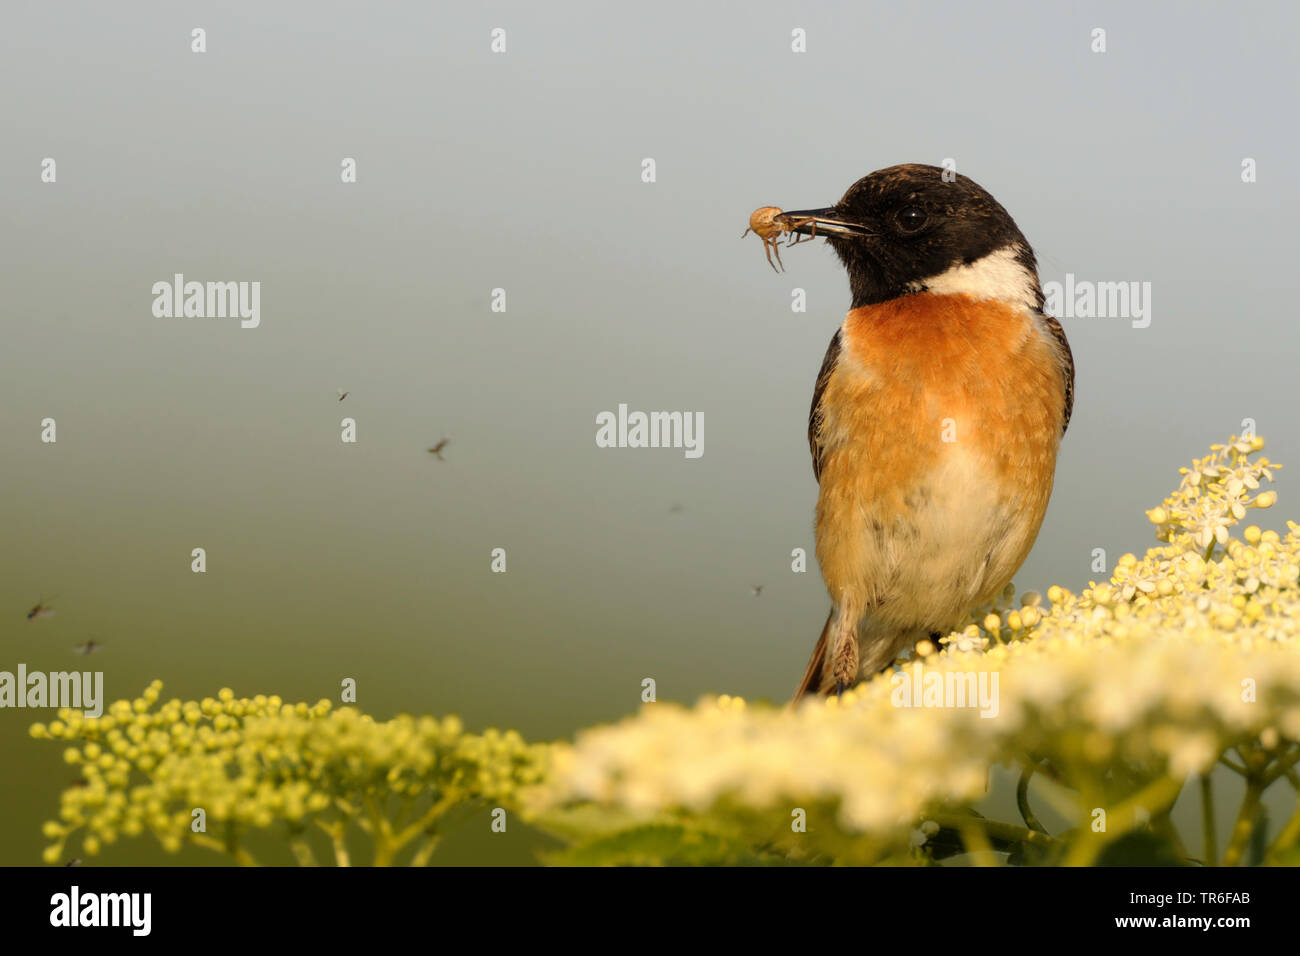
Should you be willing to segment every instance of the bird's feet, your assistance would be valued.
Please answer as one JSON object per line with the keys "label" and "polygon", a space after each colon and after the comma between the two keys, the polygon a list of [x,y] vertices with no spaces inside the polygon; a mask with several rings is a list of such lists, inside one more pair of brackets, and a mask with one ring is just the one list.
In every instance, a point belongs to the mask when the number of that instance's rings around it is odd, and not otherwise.
{"label": "bird's feet", "polygon": [[859,661],[858,644],[855,633],[840,634],[832,664],[832,676],[835,681],[837,689],[837,694],[841,694],[857,680],[859,669]]}

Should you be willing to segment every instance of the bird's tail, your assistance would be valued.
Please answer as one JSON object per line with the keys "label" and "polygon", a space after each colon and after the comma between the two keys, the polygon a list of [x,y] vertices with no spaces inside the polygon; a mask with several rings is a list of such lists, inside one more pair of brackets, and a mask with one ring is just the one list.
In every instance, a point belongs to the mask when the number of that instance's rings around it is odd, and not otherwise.
{"label": "bird's tail", "polygon": [[835,614],[834,608],[832,608],[815,647],[802,679],[794,695],[792,703],[798,704],[807,694],[816,694],[820,692],[826,660],[829,630]]}
{"label": "bird's tail", "polygon": [[[871,677],[891,668],[899,654],[922,638],[938,639],[940,634],[932,634],[928,628],[900,628],[874,616],[869,616],[852,629],[860,658],[856,654],[848,658],[854,668],[854,678],[845,682],[846,686],[855,685],[862,676]],[[792,702],[796,704],[807,696],[828,695],[833,694],[839,685],[835,677],[830,634],[832,626],[845,611],[842,605],[832,608]]]}

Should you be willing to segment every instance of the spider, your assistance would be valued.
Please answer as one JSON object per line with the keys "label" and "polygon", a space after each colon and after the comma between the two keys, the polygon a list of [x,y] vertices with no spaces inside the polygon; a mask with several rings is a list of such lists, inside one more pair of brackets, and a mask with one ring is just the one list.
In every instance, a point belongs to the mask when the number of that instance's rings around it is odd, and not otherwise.
{"label": "spider", "polygon": [[[809,219],[789,220],[779,207],[765,206],[758,209],[751,215],[749,228],[742,234],[742,239],[752,231],[762,240],[769,265],[776,271],[785,271],[780,256],[778,242],[783,235],[789,233],[791,237],[786,243],[787,247],[815,237],[815,220]],[[813,224],[811,233],[805,236],[796,234],[794,230],[809,223]],[[772,258],[774,251],[776,256],[775,264]]]}

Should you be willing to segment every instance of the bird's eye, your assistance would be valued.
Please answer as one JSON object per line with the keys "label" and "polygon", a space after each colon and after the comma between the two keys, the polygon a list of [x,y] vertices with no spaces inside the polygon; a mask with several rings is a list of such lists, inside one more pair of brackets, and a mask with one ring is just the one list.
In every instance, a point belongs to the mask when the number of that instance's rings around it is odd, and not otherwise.
{"label": "bird's eye", "polygon": [[916,234],[924,228],[928,220],[928,215],[922,207],[913,205],[903,207],[896,212],[894,219],[898,230],[905,235]]}

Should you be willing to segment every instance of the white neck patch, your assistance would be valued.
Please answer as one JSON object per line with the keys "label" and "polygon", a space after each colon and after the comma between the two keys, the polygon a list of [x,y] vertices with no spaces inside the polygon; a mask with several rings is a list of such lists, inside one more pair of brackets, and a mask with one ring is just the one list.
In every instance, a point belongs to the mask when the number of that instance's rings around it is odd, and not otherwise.
{"label": "white neck patch", "polygon": [[976,300],[992,299],[1023,304],[1031,310],[1037,309],[1037,277],[1017,258],[1023,251],[1021,245],[1013,244],[989,254],[968,265],[957,265],[940,274],[917,283],[915,289],[923,289],[936,294],[962,294]]}

